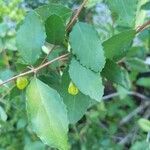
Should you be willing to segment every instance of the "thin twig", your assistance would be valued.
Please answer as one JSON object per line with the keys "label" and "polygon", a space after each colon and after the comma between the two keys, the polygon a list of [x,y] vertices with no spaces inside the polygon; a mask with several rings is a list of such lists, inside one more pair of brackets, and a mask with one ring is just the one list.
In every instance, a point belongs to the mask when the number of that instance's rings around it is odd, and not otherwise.
{"label": "thin twig", "polygon": [[49,65],[56,61],[57,61],[63,58],[68,56],[70,54],[68,53],[66,54],[65,54],[54,59],[43,64],[36,68],[34,68],[28,71],[15,76],[1,83],[0,82],[0,86],[4,85],[5,84],[14,80],[15,80],[20,77],[25,76],[32,73],[36,73],[43,68],[44,68]]}
{"label": "thin twig", "polygon": [[81,12],[85,5],[88,1],[89,0],[84,0],[78,9],[76,13],[72,19],[70,21],[67,26],[66,32],[67,31],[69,31],[72,26],[76,21]]}
{"label": "thin twig", "polygon": [[[134,110],[128,115],[121,120],[119,124],[120,126],[126,123],[132,119],[132,117],[133,117],[137,114],[139,113],[144,109],[150,105],[150,98],[142,94],[132,91],[129,91],[125,94],[135,96],[143,100],[147,100],[145,102]],[[115,92],[117,93],[114,93],[107,95],[103,97],[103,100],[106,100],[119,96],[119,93]]]}
{"label": "thin twig", "polygon": [[122,145],[124,145],[130,142],[131,139],[133,139],[134,134],[137,133],[138,129],[137,125],[134,127],[133,128],[121,141],[117,144]]}
{"label": "thin twig", "polygon": [[[130,140],[135,141],[136,136],[139,129],[139,127],[136,123],[135,125],[130,133],[127,134],[119,143],[119,144],[124,145],[125,145],[125,144],[130,142]],[[143,117],[144,118],[148,119],[150,115],[150,111],[148,107],[147,110],[144,114]],[[135,132],[132,132],[133,131]]]}
{"label": "thin twig", "polygon": [[126,116],[120,121],[119,125],[121,126],[127,123],[136,115],[142,112],[146,107],[150,106],[150,101],[145,101],[147,102],[143,103],[138,107]]}
{"label": "thin twig", "polygon": [[150,26],[150,20],[148,21],[142,25],[137,28],[136,32],[138,33],[146,29]]}
{"label": "thin twig", "polygon": [[[147,100],[150,100],[150,98],[142,94],[132,91],[129,91],[125,94],[135,96],[141,99],[149,101]],[[116,93],[108,94],[110,95],[103,96],[103,100],[107,100],[112,98],[117,97],[120,95],[117,91]]]}
{"label": "thin twig", "polygon": [[49,52],[48,53],[43,60],[40,65],[44,64],[48,58],[48,57],[53,50],[58,47],[60,47],[55,45],[49,50]]}

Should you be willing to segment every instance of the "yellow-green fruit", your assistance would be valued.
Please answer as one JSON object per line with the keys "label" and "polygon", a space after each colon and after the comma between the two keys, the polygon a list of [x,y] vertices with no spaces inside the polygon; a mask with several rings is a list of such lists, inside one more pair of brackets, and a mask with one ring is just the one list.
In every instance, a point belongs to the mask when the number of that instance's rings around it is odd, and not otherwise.
{"label": "yellow-green fruit", "polygon": [[25,77],[20,77],[18,78],[17,79],[16,84],[18,89],[22,90],[25,89],[28,84],[28,79]]}
{"label": "yellow-green fruit", "polygon": [[70,83],[68,89],[68,93],[72,95],[77,95],[79,91],[77,87],[71,82]]}

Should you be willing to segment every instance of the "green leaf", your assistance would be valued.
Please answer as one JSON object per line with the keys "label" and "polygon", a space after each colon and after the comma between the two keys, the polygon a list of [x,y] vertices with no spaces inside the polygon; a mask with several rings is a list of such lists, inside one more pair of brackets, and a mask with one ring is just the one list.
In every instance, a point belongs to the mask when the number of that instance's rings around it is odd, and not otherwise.
{"label": "green leaf", "polygon": [[150,130],[150,121],[146,119],[142,118],[138,120],[138,125],[139,123],[140,128],[146,132],[149,132]]}
{"label": "green leaf", "polygon": [[25,144],[24,149],[25,150],[45,150],[45,146],[42,142],[38,141],[34,141],[36,142],[29,142]]}
{"label": "green leaf", "polygon": [[[63,53],[65,50],[65,48],[64,47],[59,47],[53,50],[52,51],[48,57],[48,60],[51,61],[51,60],[57,58],[55,57],[59,57],[62,53],[63,55]],[[57,69],[57,67],[59,67],[64,63],[60,61],[55,61],[57,62],[52,63],[50,67],[53,69]]]}
{"label": "green leaf", "polygon": [[117,60],[123,57],[127,52],[129,48],[130,47],[133,40],[135,36],[136,32],[135,30],[128,30],[130,31],[125,31],[113,36],[114,37],[112,37],[104,42],[103,42],[102,46],[103,45],[105,53],[106,58],[111,59],[117,59]]}
{"label": "green leaf", "polygon": [[150,2],[149,2],[145,3],[145,4],[141,6],[141,9],[148,10],[150,10]]}
{"label": "green leaf", "polygon": [[136,58],[128,58],[126,61],[126,63],[130,70],[135,71],[142,72],[149,71],[149,68],[147,64],[145,64],[145,63],[142,59]]}
{"label": "green leaf", "polygon": [[103,85],[102,84],[102,80],[99,73],[96,73],[82,66],[78,61],[73,58],[69,67],[69,73],[70,77],[73,82],[83,94],[90,96],[91,98],[96,100],[97,101],[101,101],[103,95],[104,89]]}
{"label": "green leaf", "polygon": [[70,35],[70,43],[73,50],[72,50],[74,55],[75,54],[79,60],[82,65],[87,67],[87,68],[91,69],[96,72],[97,72],[101,71],[104,66],[105,62],[105,59],[102,45],[97,32],[96,31],[91,25],[84,23],[78,22],[74,27]]}
{"label": "green leaf", "polygon": [[51,15],[47,20],[46,19],[45,26],[47,37],[47,41],[52,44],[56,44],[54,45],[60,44],[64,41],[65,37],[65,26],[63,20],[62,21],[61,17],[58,16],[54,14],[55,15]]}
{"label": "green leaf", "polygon": [[101,0],[91,0],[87,1],[86,7],[89,8],[90,8],[94,7],[97,3],[101,3],[103,1]]}
{"label": "green leaf", "polygon": [[146,56],[146,49],[143,47],[131,47],[128,52],[126,56],[128,58],[134,57],[143,58],[143,60]]}
{"label": "green leaf", "polygon": [[17,37],[16,42],[17,42],[17,46],[19,53],[25,61],[29,64],[34,64],[39,57],[41,53],[41,49],[44,44],[45,40],[46,37],[45,32],[44,26],[37,13],[33,11],[31,11],[26,17],[23,24],[20,27],[20,28],[17,33]]}
{"label": "green leaf", "polygon": [[13,51],[16,51],[17,50],[16,43],[16,38],[14,37],[10,38],[6,38],[4,42],[5,42],[5,49]]}
{"label": "green leaf", "polygon": [[145,78],[144,77],[137,80],[137,85],[142,86],[146,88],[149,88],[150,90],[150,77],[148,78],[149,77]]}
{"label": "green leaf", "polygon": [[[4,81],[10,79],[8,78],[12,78],[15,74],[12,70],[8,69],[1,69],[0,72],[0,83]],[[4,90],[7,90],[11,87],[12,83],[11,82],[4,85],[5,86],[0,87],[0,95],[2,93],[3,94],[7,92]],[[5,91],[5,92],[4,93],[4,91]]]}
{"label": "green leaf", "polygon": [[9,29],[7,24],[3,22],[4,23],[0,23],[0,37],[4,38],[6,35]]}
{"label": "green leaf", "polygon": [[106,64],[102,72],[102,75],[112,82],[113,82],[122,86],[128,89],[129,89],[131,85],[130,82],[128,74],[128,72],[124,69],[119,66],[114,62],[110,60],[108,60],[107,59]]}
{"label": "green leaf", "polygon": [[147,142],[144,138],[141,142],[140,138],[139,141],[134,142],[136,143],[133,143],[130,149],[131,150],[149,150],[149,142]]}
{"label": "green leaf", "polygon": [[4,109],[0,106],[0,121],[6,121],[7,119],[7,115]]}
{"label": "green leaf", "polygon": [[135,20],[137,8],[138,0],[107,0],[108,4],[109,7],[112,12],[113,13],[117,15],[117,24],[121,26],[134,27],[135,23]]}
{"label": "green leaf", "polygon": [[31,81],[31,82],[27,89],[27,94],[26,92],[27,100],[27,109],[29,120],[35,133],[39,136],[44,143],[52,147],[57,148],[63,150],[67,150],[68,148],[67,138],[68,126],[67,112],[64,104],[63,103],[62,99],[58,93],[53,89],[48,86],[39,80],[35,78]]}
{"label": "green leaf", "polygon": [[2,39],[0,37],[0,54],[4,49],[4,44]]}
{"label": "green leaf", "polygon": [[36,9],[36,12],[40,15],[44,22],[45,21],[49,18],[48,17],[54,14],[58,15],[58,16],[62,17],[63,21],[66,23],[68,22],[70,18],[72,13],[71,9],[68,8],[60,4],[54,4],[50,3],[52,4],[42,6]]}
{"label": "green leaf", "polygon": [[80,120],[85,113],[91,103],[92,99],[91,101],[90,97],[83,94],[79,91],[79,93],[78,94],[74,96],[68,93],[68,88],[71,81],[70,77],[69,79],[69,74],[65,72],[62,77],[61,88],[61,94],[63,98],[65,105],[67,106],[69,122],[72,124],[76,124],[75,123]]}
{"label": "green leaf", "polygon": [[125,99],[129,92],[128,89],[124,88],[123,86],[117,85],[116,88],[117,92],[118,92],[120,100],[121,99]]}

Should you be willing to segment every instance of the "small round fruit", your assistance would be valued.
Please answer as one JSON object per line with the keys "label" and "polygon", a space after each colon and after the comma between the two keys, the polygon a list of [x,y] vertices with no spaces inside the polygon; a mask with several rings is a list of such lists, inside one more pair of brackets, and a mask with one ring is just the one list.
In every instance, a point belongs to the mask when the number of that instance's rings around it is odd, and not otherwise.
{"label": "small round fruit", "polygon": [[20,77],[18,78],[17,79],[16,84],[18,89],[22,90],[25,89],[28,84],[28,79],[25,77]]}
{"label": "small round fruit", "polygon": [[71,82],[70,83],[68,89],[68,93],[72,95],[77,95],[79,91],[77,87]]}

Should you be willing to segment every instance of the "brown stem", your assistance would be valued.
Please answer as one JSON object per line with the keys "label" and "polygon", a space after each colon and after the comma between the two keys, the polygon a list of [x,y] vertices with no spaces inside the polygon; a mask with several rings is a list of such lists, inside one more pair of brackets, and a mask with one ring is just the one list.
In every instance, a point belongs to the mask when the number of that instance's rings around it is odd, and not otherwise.
{"label": "brown stem", "polygon": [[136,32],[138,33],[146,29],[150,26],[150,20],[148,21],[142,25],[137,28]]}
{"label": "brown stem", "polygon": [[49,65],[56,61],[66,57],[70,54],[68,53],[66,54],[65,54],[54,59],[43,64],[36,68],[34,68],[28,71],[15,76],[1,83],[0,82],[0,86],[1,86],[7,83],[17,79],[19,77],[25,76],[32,73],[36,73],[43,68],[44,68]]}
{"label": "brown stem", "polygon": [[72,19],[70,21],[67,26],[66,32],[67,31],[69,31],[74,23],[75,23],[77,19],[85,5],[88,1],[89,0],[84,0],[78,9],[76,13]]}
{"label": "brown stem", "polygon": [[43,60],[40,65],[44,64],[48,58],[50,54],[54,49],[58,47],[59,46],[53,46],[46,56]]}

